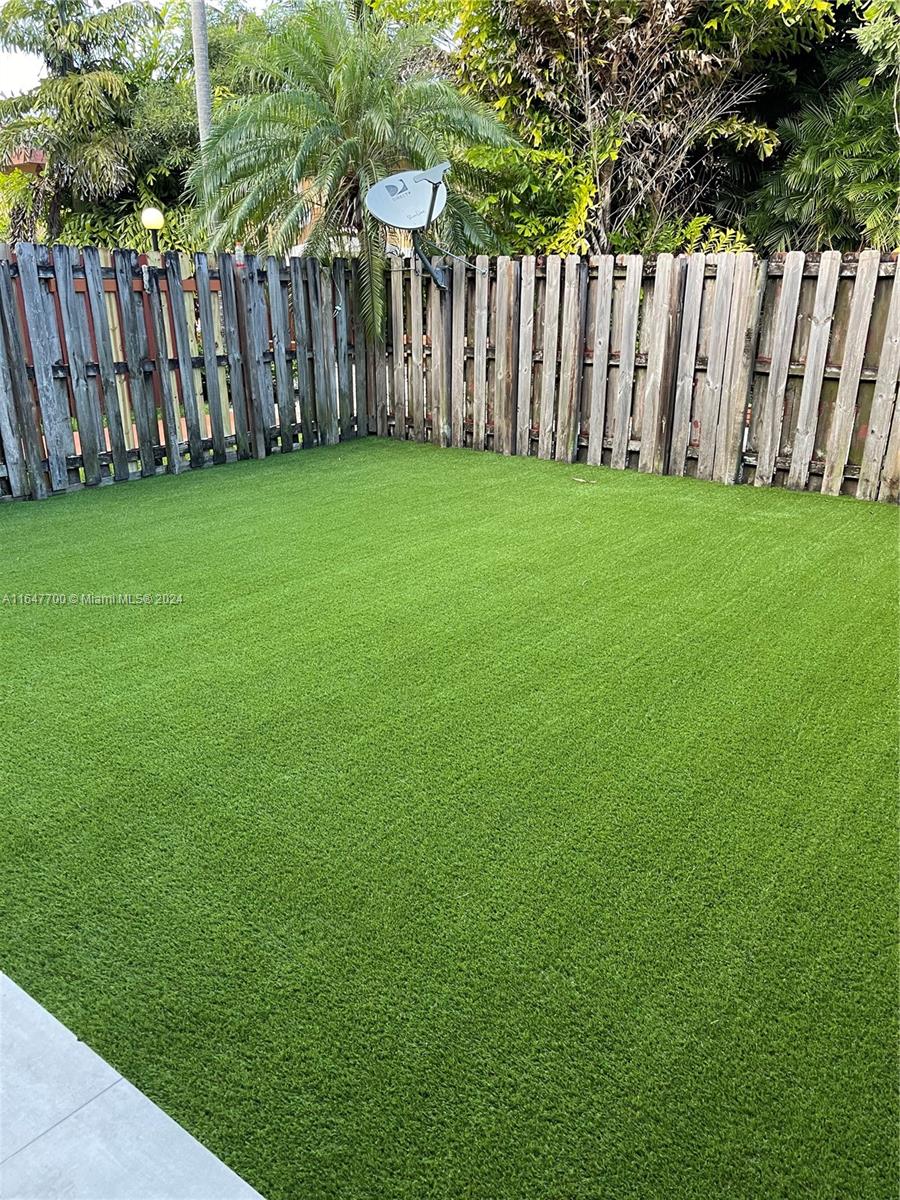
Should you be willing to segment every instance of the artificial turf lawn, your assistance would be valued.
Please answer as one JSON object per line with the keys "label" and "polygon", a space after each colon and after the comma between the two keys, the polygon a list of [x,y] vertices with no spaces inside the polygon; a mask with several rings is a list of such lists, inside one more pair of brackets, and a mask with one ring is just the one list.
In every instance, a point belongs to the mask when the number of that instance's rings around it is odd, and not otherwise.
{"label": "artificial turf lawn", "polygon": [[895,1193],[896,510],[888,506],[372,441],[0,508],[0,592],[182,593],[179,607],[3,607],[3,877],[2,968],[270,1199],[542,1200],[819,1197],[881,1200]]}

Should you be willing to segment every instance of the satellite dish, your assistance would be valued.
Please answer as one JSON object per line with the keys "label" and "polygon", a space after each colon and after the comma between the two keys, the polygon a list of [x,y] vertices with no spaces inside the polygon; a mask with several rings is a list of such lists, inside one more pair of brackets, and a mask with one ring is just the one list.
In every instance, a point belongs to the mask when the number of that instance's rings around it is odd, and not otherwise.
{"label": "satellite dish", "polygon": [[433,265],[422,248],[421,234],[443,210],[447,202],[447,189],[442,178],[450,167],[450,162],[443,162],[423,171],[413,170],[398,173],[377,182],[367,191],[364,201],[370,213],[380,222],[396,229],[411,230],[415,253],[426,271],[441,290],[446,291],[447,285],[445,274]]}
{"label": "satellite dish", "polygon": [[377,220],[396,229],[413,230],[423,230],[443,211],[447,201],[447,189],[442,177],[449,168],[449,161],[423,171],[411,170],[398,173],[379,181],[368,190],[365,196],[365,205]]}

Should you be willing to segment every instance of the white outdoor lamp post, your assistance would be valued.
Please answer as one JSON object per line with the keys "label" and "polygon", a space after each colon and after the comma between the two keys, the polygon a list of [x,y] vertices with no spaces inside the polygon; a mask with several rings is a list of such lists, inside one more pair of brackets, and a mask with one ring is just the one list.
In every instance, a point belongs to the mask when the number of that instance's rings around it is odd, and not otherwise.
{"label": "white outdoor lamp post", "polygon": [[150,231],[151,235],[152,247],[155,253],[159,251],[159,231],[163,228],[165,221],[164,213],[158,208],[153,206],[149,206],[142,209],[141,216],[141,221],[143,226]]}

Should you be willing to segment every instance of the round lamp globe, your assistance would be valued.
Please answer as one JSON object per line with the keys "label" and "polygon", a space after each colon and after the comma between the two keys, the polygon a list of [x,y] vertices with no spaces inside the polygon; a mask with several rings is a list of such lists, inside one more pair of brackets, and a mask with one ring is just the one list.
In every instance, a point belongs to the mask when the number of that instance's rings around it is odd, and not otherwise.
{"label": "round lamp globe", "polygon": [[141,214],[141,221],[143,226],[148,230],[157,231],[163,228],[165,221],[164,215],[159,208],[153,206],[143,207]]}

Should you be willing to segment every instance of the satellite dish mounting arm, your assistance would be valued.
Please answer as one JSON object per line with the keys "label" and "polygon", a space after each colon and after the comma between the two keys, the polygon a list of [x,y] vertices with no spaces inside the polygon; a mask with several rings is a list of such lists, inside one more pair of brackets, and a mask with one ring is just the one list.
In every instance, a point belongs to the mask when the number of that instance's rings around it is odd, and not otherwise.
{"label": "satellite dish mounting arm", "polygon": [[445,272],[441,269],[435,268],[424,251],[421,242],[421,236],[429,227],[431,223],[438,191],[441,185],[441,181],[430,180],[432,192],[426,223],[422,230],[412,230],[412,242],[414,250],[428,275],[440,289],[446,291],[448,286],[445,277]]}

